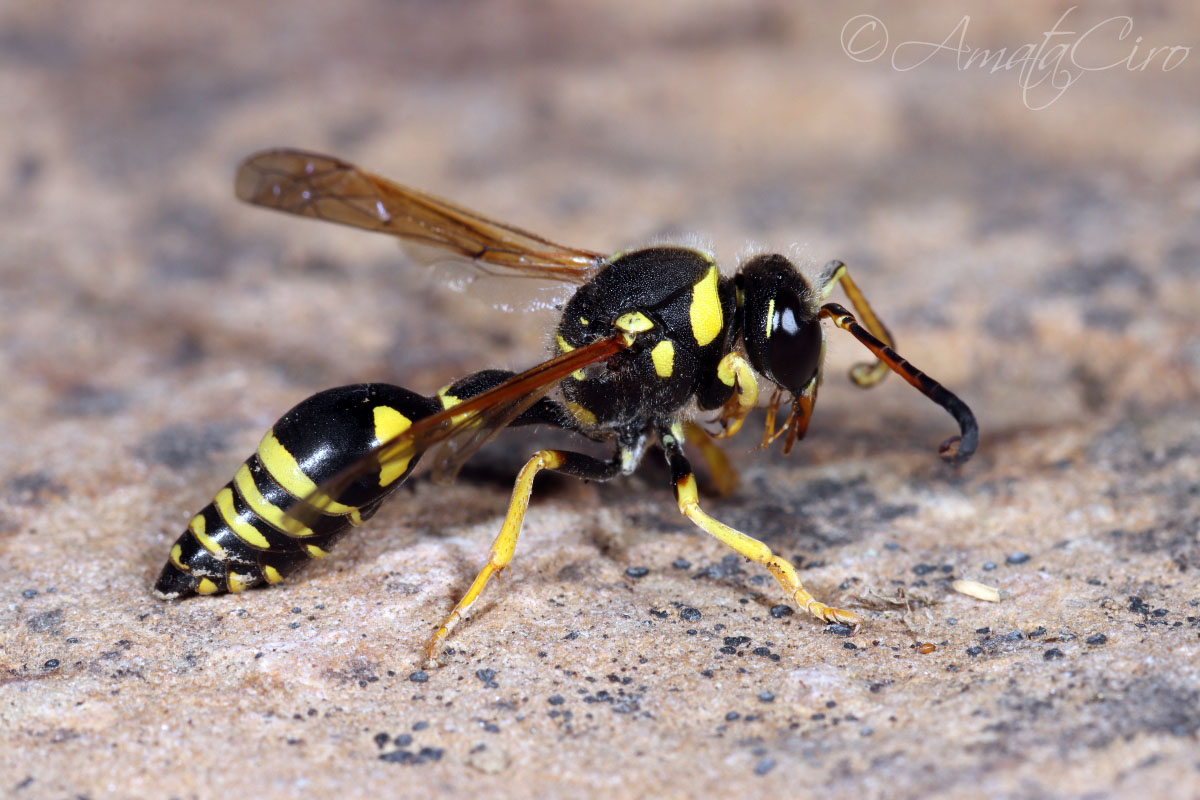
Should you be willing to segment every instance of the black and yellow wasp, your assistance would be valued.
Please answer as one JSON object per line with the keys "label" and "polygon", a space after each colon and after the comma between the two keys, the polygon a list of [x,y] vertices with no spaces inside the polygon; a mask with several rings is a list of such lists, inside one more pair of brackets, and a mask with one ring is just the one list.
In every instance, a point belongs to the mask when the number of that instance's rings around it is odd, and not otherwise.
{"label": "black and yellow wasp", "polygon": [[[759,401],[759,375],[773,384],[763,444],[785,436],[784,453],[805,433],[822,377],[825,317],[873,352],[876,361],[855,366],[850,375],[859,386],[872,386],[893,370],[956,418],[961,432],[941,445],[941,456],[954,464],[967,460],[977,447],[978,429],[972,412],[958,398],[895,353],[891,338],[840,261],[829,264],[815,287],[782,255],[753,256],[731,277],[721,275],[712,256],[692,248],[657,246],[610,255],[562,246],[357,168],[336,158],[285,149],[262,152],[243,161],[236,176],[236,196],[253,204],[375,231],[442,248],[490,271],[578,284],[554,332],[555,356],[520,375],[500,370],[480,371],[427,396],[388,384],[363,384],[326,390],[303,401],[277,422],[234,476],[192,520],[172,550],[154,589],[166,600],[277,583],[298,565],[325,556],[338,536],[367,520],[412,471],[421,456],[434,448],[434,478],[451,479],[461,464],[505,426],[541,424],[613,445],[607,460],[565,450],[542,450],[531,457],[517,477],[509,510],[484,567],[434,635],[426,651],[427,665],[434,666],[449,633],[473,605],[490,578],[510,564],[537,472],[547,469],[587,480],[604,481],[632,473],[654,441],[666,452],[679,511],[702,529],[771,572],[796,604],[822,620],[858,625],[856,614],[822,604],[805,590],[793,565],[759,541],[710,517],[700,507],[694,474],[682,448],[685,439],[696,443],[715,466],[720,454],[701,428],[689,421],[695,410],[717,412],[718,437],[732,436]],[[839,283],[862,320],[826,298]],[[784,395],[790,397],[790,413],[776,431],[776,416]]]}

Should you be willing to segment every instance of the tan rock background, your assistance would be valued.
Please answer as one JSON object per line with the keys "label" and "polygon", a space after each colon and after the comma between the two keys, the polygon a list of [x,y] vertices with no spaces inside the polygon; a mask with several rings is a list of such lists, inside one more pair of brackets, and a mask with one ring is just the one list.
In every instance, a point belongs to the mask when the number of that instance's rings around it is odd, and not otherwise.
{"label": "tan rock background", "polygon": [[[961,40],[992,51],[1040,42],[1068,6],[1028,3],[970,10],[953,3],[851,6],[784,3],[386,3],[6,3],[0,10],[0,619],[0,791],[17,798],[726,796],[1099,798],[1200,797],[1200,401],[1200,52],[1130,70],[1156,46],[1200,46],[1200,18],[1193,3],[1111,3],[1074,11],[1060,27],[1086,67],[1053,61],[1075,80],[1057,97],[1045,70],[993,69],[901,42]],[[897,378],[864,393],[842,377],[858,346],[831,331],[830,370],[809,437],[789,459],[750,451],[756,432],[729,444],[743,487],[708,510],[801,560],[803,578],[820,597],[865,615],[866,628],[847,639],[800,615],[773,616],[782,594],[760,568],[739,561],[676,515],[659,458],[631,479],[603,486],[543,478],[513,565],[452,640],[456,656],[420,683],[411,678],[426,637],[480,565],[530,441],[502,437],[448,490],[418,479],[331,559],[274,590],[164,605],[148,591],[170,544],[283,410],[322,387],[385,379],[426,391],[483,366],[526,367],[541,358],[552,316],[494,311],[531,304],[525,287],[473,286],[458,294],[381,238],[265,213],[231,198],[231,172],[242,155],[278,143],[326,150],[566,242],[608,250],[668,238],[707,242],[730,268],[753,247],[789,248],[814,265],[845,258],[910,357],[974,406],[984,433],[978,457],[960,470],[941,465],[933,450],[954,424]],[[874,13],[889,34],[881,59],[853,61],[841,40]],[[977,578],[1005,593],[997,605],[954,593],[952,578]]]}

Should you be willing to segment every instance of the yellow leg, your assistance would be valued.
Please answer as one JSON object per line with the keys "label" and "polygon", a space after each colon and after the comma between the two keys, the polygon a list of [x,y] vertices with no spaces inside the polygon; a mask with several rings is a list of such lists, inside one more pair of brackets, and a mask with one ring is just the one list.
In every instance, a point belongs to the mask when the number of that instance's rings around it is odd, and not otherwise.
{"label": "yellow leg", "polygon": [[758,400],[758,383],[753,369],[741,354],[735,352],[727,354],[719,363],[717,371],[718,379],[727,386],[733,387],[735,392],[722,409],[720,420],[725,427],[715,438],[728,438],[733,436],[739,431],[746,416],[756,407]]}
{"label": "yellow leg", "polygon": [[[675,492],[680,511],[699,527],[740,554],[766,567],[776,578],[783,588],[802,609],[823,620],[858,627],[862,621],[856,614],[820,603],[804,588],[793,565],[788,561],[774,553],[767,545],[714,519],[700,509],[694,476],[690,471],[675,478]],[[679,462],[672,457],[673,470]]]}
{"label": "yellow leg", "polygon": [[708,433],[694,423],[690,422],[684,424],[684,431],[687,443],[697,448],[701,453],[718,494],[722,496],[730,495],[736,490],[739,479],[738,472],[730,463],[724,451],[719,448]]}
{"label": "yellow leg", "polygon": [[[857,286],[848,274],[848,269],[843,262],[834,260],[826,266],[827,276],[820,290],[822,300],[827,298],[836,284],[840,283],[855,310],[862,325],[873,335],[889,347],[894,347],[894,341],[890,333],[875,313]],[[866,388],[878,384],[889,371],[889,366],[880,359],[872,363],[862,363],[854,365],[849,374],[856,385]]]}
{"label": "yellow leg", "polygon": [[566,461],[566,455],[558,451],[545,450],[537,453],[528,461],[519,474],[514,487],[511,502],[503,525],[492,545],[488,560],[481,570],[468,590],[433,636],[427,648],[425,668],[434,668],[438,666],[437,656],[446,638],[476,601],[491,577],[505,568],[511,561],[529,502],[534,479],[537,473],[544,469],[559,469]]}

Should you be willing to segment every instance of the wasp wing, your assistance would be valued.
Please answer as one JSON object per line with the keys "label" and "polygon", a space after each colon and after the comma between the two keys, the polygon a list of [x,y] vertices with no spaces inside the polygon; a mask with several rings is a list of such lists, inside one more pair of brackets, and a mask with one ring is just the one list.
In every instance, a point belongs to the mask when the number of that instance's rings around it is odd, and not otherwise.
{"label": "wasp wing", "polygon": [[235,195],[246,202],[290,213],[390,234],[411,243],[441,248],[476,262],[486,272],[488,266],[500,267],[502,273],[584,284],[604,265],[604,254],[563,246],[523,230],[490,219],[449,202],[369,172],[334,157],[288,149],[272,149],[248,157],[239,167],[235,179]]}
{"label": "wasp wing", "polygon": [[440,445],[443,449],[434,467],[435,478],[451,479],[463,463],[516,417],[575,371],[607,360],[628,345],[623,335],[599,340],[558,356],[511,378],[498,386],[433,415],[418,420],[407,429],[389,440],[379,442],[373,449],[288,509],[285,515],[309,528],[337,502],[337,498],[356,481],[373,474],[382,474],[388,471],[402,472],[411,460]]}

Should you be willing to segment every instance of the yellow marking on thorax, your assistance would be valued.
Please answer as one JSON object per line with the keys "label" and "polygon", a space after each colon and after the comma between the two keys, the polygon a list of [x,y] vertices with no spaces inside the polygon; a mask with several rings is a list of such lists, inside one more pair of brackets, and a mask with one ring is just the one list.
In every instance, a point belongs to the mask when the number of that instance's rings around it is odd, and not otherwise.
{"label": "yellow marking on thorax", "polygon": [[169,559],[171,564],[181,571],[188,572],[190,571],[190,567],[181,561],[182,548],[177,542],[171,549]]}
{"label": "yellow marking on thorax", "polygon": [[724,325],[723,314],[718,289],[718,269],[713,265],[698,283],[693,286],[693,296],[689,311],[692,333],[697,343],[702,347],[707,345],[717,337]]}
{"label": "yellow marking on thorax", "polygon": [[774,324],[774,312],[775,298],[773,297],[769,299],[766,321],[765,324],[765,337],[769,339],[772,333]]}
{"label": "yellow marking on thorax", "polygon": [[[559,349],[560,353],[567,353],[572,351],[576,348],[568,342],[565,339],[561,334],[556,334],[556,343]],[[580,381],[585,379],[584,371],[581,369],[573,372],[570,377]],[[586,325],[587,321],[580,317],[582,323]]]}
{"label": "yellow marking on thorax", "polygon": [[327,515],[350,515],[352,521],[357,520],[361,521],[358,508],[337,502],[323,493],[318,493],[316,484],[303,472],[295,458],[279,441],[272,430],[267,433],[260,443],[257,452],[260,461],[268,473],[283,489],[294,497],[306,500],[308,504]]}
{"label": "yellow marking on thorax", "polygon": [[[397,410],[388,406],[381,405],[374,408],[373,412],[375,435],[378,442],[387,442],[393,440],[411,427],[412,421]],[[380,487],[386,487],[402,476],[407,469],[411,460],[410,456],[381,465],[379,483]]]}
{"label": "yellow marking on thorax", "polygon": [[614,323],[615,328],[626,333],[634,334],[644,332],[655,328],[654,323],[647,315],[640,311],[633,311],[621,315]]}
{"label": "yellow marking on thorax", "polygon": [[666,379],[671,377],[673,373],[674,359],[674,345],[669,339],[665,339],[660,342],[652,349],[650,354],[655,368],[656,374],[661,378]]}
{"label": "yellow marking on thorax", "polygon": [[[227,487],[218,492],[215,499],[215,504],[223,520],[239,539],[258,549],[269,549],[269,543],[263,534],[237,512],[234,503],[233,491]],[[247,470],[248,475],[248,468],[244,465],[240,468]]]}
{"label": "yellow marking on thorax", "polygon": [[315,545],[307,544],[303,547],[307,553],[311,558],[320,559],[327,557],[329,552]]}
{"label": "yellow marking on thorax", "polygon": [[268,565],[263,565],[262,570],[263,574],[268,583],[273,584],[279,583],[284,579],[275,567]]}
{"label": "yellow marking on thorax", "polygon": [[198,594],[206,595],[213,594],[219,591],[219,586],[214,582],[208,578],[202,578],[195,589]]}
{"label": "yellow marking on thorax", "polygon": [[189,523],[189,529],[193,535],[202,546],[216,558],[222,561],[226,560],[227,555],[222,547],[210,536],[206,532],[206,525],[205,520],[202,514],[196,514]]}
{"label": "yellow marking on thorax", "polygon": [[249,465],[243,464],[235,475],[234,484],[242,498],[255,514],[276,528],[293,537],[303,537],[312,536],[314,532],[310,528],[291,518],[280,508],[267,500],[261,493],[255,483]]}
{"label": "yellow marking on thorax", "polygon": [[567,406],[568,410],[580,424],[586,427],[591,427],[596,425],[597,421],[595,414],[577,402],[572,401],[568,401]]}
{"label": "yellow marking on thorax", "polygon": [[588,320],[580,316],[579,320],[582,326],[587,326],[590,324]]}

